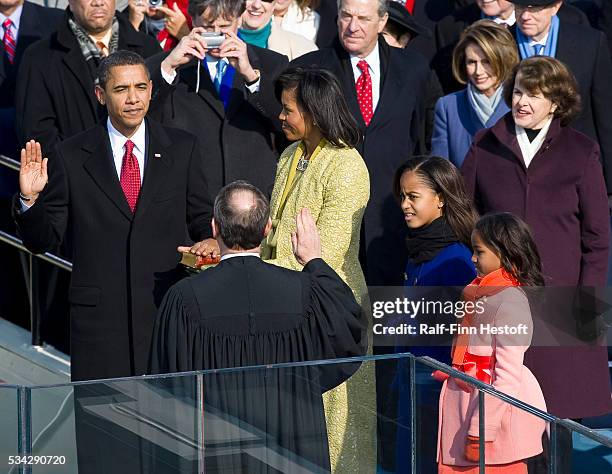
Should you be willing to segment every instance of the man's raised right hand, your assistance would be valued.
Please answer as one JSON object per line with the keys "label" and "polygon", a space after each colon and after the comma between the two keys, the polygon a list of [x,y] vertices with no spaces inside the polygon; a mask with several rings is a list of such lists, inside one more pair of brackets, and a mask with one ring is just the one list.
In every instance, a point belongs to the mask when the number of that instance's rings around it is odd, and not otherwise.
{"label": "man's raised right hand", "polygon": [[43,158],[40,143],[31,139],[21,151],[21,164],[19,174],[20,193],[27,199],[27,204],[32,205],[46,185],[48,181],[48,177],[47,168],[48,158]]}

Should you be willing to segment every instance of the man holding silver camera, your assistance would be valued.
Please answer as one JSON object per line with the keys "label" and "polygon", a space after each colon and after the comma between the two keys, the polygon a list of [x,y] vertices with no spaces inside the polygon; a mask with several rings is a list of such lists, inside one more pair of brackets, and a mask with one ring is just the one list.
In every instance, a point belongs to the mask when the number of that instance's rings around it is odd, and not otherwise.
{"label": "man holding silver camera", "polygon": [[147,62],[151,72],[155,92],[151,108],[151,115],[163,123],[187,130],[198,137],[203,148],[205,170],[211,194],[215,195],[225,184],[240,179],[249,181],[269,194],[274,179],[279,149],[284,144],[278,118],[281,108],[274,95],[273,81],[287,65],[287,58],[272,51],[246,44],[237,33],[240,17],[245,8],[245,0],[193,0],[188,4],[194,27],[190,34],[182,38],[177,46],[169,54],[152,57]]}

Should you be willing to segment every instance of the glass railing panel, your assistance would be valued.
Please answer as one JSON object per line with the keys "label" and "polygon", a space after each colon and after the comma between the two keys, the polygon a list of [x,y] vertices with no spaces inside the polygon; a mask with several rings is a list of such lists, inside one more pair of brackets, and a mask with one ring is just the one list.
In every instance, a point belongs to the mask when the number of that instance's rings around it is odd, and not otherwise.
{"label": "glass railing panel", "polygon": [[[197,472],[200,441],[200,414],[197,375],[192,375],[152,378],[119,379],[60,386],[33,388],[31,401],[32,425],[32,454],[39,459],[52,457],[53,463],[33,465],[32,473],[102,473]],[[59,471],[56,463],[64,464]]]}
{"label": "glass railing panel", "polygon": [[[19,392],[18,388],[13,386],[0,384],[0,424],[2,428],[0,431],[0,472],[9,472],[16,464],[16,456],[19,455],[19,420],[18,416],[19,398]],[[13,469],[14,474],[19,472],[17,468]]]}
{"label": "glass railing panel", "polygon": [[[572,472],[559,469],[583,464],[584,456],[591,456],[597,467],[610,455],[610,445],[575,429],[570,465],[563,459],[569,445],[563,443],[559,428],[571,429],[544,412],[493,390],[492,386],[427,358],[408,355],[392,355],[343,360],[253,367],[151,377],[140,377],[31,388],[28,413],[30,447],[21,448],[40,461],[30,466],[33,473],[103,472],[108,473],[247,473],[272,472],[307,473],[337,472],[429,474],[438,472],[437,448],[440,442],[443,459],[460,459],[470,447],[485,464],[507,461],[510,453],[518,452],[527,457],[543,455],[544,472]],[[19,453],[17,391],[0,390],[0,406],[13,436],[4,437],[3,453]],[[509,421],[511,428],[520,430],[521,424],[532,427],[532,437],[520,436],[525,449],[504,441],[501,446],[485,443],[501,433],[498,428]],[[378,393],[388,402],[384,411],[376,409],[374,373],[391,373],[389,385]],[[450,401],[449,379],[443,384],[441,374],[431,375],[438,370],[451,376],[455,405],[442,403],[442,439],[438,440],[440,395]],[[478,435],[468,448],[467,433],[469,424]],[[542,439],[544,424],[555,422]],[[381,465],[382,454],[392,461]]]}
{"label": "glass railing panel", "polygon": [[612,473],[612,427],[594,429],[590,429],[569,420],[563,420],[557,424],[557,473],[583,474],[598,473]]}

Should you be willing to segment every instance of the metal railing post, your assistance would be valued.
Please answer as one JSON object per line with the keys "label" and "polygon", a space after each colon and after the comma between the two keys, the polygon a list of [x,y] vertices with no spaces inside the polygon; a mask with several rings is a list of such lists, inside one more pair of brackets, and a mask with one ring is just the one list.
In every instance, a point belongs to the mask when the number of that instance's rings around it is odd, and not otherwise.
{"label": "metal railing post", "polygon": [[[19,456],[28,456],[32,454],[31,411],[31,389],[27,387],[21,386],[18,389],[18,452]],[[24,474],[31,474],[32,469],[30,464],[25,463],[21,467],[20,473]]]}
{"label": "metal railing post", "polygon": [[415,358],[411,356],[409,365],[410,369],[410,377],[409,377],[411,404],[410,431],[411,429],[411,455],[412,473],[417,473],[417,448],[416,450],[417,442],[417,424],[416,419],[417,415],[416,390],[416,378],[415,374],[416,370],[416,365]]}
{"label": "metal railing post", "polygon": [[204,376],[202,373],[198,373],[196,377],[197,407],[197,438],[198,460],[198,474],[204,474],[205,464],[205,455],[204,451],[205,447],[204,430],[204,385],[203,380]]}
{"label": "metal railing post", "polygon": [[557,470],[558,457],[557,454],[557,442],[558,444],[557,435],[557,429],[558,431],[557,423],[553,422],[549,423],[550,429],[549,452],[550,457],[548,469],[549,474],[556,474]]}
{"label": "metal railing post", "polygon": [[479,412],[479,474],[485,474],[485,468],[486,464],[485,455],[485,442],[486,436],[485,429],[485,393],[479,389],[478,395],[479,407],[478,406]]}
{"label": "metal railing post", "polygon": [[30,316],[31,342],[33,346],[42,346],[41,327],[41,317],[40,290],[39,285],[40,281],[39,274],[39,264],[38,259],[31,255],[29,257],[29,285],[28,294],[30,306]]}

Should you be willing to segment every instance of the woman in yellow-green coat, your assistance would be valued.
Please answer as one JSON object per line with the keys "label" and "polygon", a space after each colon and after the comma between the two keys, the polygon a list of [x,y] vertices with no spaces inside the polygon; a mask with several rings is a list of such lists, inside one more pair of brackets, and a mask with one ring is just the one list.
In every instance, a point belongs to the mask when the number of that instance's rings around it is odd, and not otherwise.
{"label": "woman in yellow-green coat", "polygon": [[[284,151],[279,160],[270,206],[273,229],[262,245],[262,258],[270,263],[297,270],[302,268],[295,258],[292,249],[291,237],[295,229],[296,215],[303,208],[308,208],[316,222],[321,237],[322,257],[350,287],[359,303],[367,302],[367,288],[358,258],[361,221],[370,195],[369,175],[363,159],[354,148],[359,139],[359,129],[348,109],[339,84],[333,75],[325,70],[309,68],[292,68],[285,71],[276,81],[276,94],[283,106],[280,116],[283,131],[288,139],[295,142]],[[373,364],[363,365],[348,381],[324,394],[324,398],[332,471],[336,473],[375,472],[376,454],[376,423],[375,382]]]}

